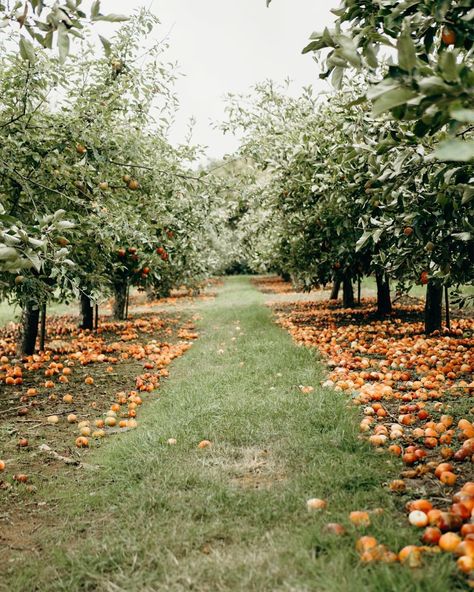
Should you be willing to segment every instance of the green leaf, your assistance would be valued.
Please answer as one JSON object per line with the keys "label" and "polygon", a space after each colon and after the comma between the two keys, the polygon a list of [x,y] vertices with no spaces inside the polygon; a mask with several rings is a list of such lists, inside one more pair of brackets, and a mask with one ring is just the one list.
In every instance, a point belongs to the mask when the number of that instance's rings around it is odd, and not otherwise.
{"label": "green leaf", "polygon": [[15,248],[11,247],[7,247],[3,245],[0,245],[0,261],[12,261],[18,258],[19,254],[18,252]]}
{"label": "green leaf", "polygon": [[370,87],[367,92],[367,97],[374,101],[384,95],[391,90],[400,88],[397,81],[390,78],[387,78],[375,85]]}
{"label": "green leaf", "polygon": [[28,237],[28,244],[33,247],[38,248],[42,247],[41,248],[46,246],[46,242],[43,240],[36,239],[31,237]]}
{"label": "green leaf", "polygon": [[336,52],[340,50],[338,50],[333,52],[328,56],[327,63],[328,68],[345,68],[348,66],[347,59]]}
{"label": "green leaf", "polygon": [[335,67],[333,71],[331,79],[331,83],[336,89],[340,89],[342,86],[343,77],[344,73],[344,68],[340,67]]}
{"label": "green leaf", "polygon": [[378,228],[380,229],[375,230],[372,236],[372,237],[374,244],[377,244],[380,240],[380,238],[382,234],[384,229],[382,228]]}
{"label": "green leaf", "polygon": [[472,234],[469,232],[463,232],[459,233],[455,233],[451,234],[451,237],[462,241],[467,241],[465,242],[472,240]]}
{"label": "green leaf", "polygon": [[368,65],[372,68],[374,69],[378,67],[378,61],[377,57],[376,52],[373,45],[369,44],[364,48],[363,53]]}
{"label": "green leaf", "polygon": [[367,102],[367,97],[365,96],[361,96],[343,106],[346,108],[351,109],[356,106],[363,104]]}
{"label": "green leaf", "polygon": [[24,37],[22,35],[19,44],[20,54],[23,59],[32,63],[34,63],[36,59],[35,49],[31,42]]}
{"label": "green leaf", "polygon": [[416,55],[416,50],[410,34],[410,31],[406,28],[405,28],[399,38],[397,43],[398,55],[398,59],[399,65],[402,69],[410,72],[416,65],[417,60]]}
{"label": "green leaf", "polygon": [[372,111],[374,116],[378,116],[385,112],[390,110],[397,106],[406,104],[411,99],[417,96],[417,93],[411,89],[398,87],[385,93],[373,103],[373,107]]}
{"label": "green leaf", "polygon": [[376,147],[376,154],[379,155],[384,154],[393,148],[394,144],[392,140],[387,140],[379,143]]}
{"label": "green leaf", "polygon": [[358,240],[356,244],[356,252],[360,251],[367,243],[371,237],[371,233],[367,231],[365,231],[361,237]]}
{"label": "green leaf", "polygon": [[340,46],[336,51],[348,61],[354,68],[359,68],[361,64],[361,60],[359,55],[357,51],[357,47],[354,42],[349,36],[338,34],[333,36],[334,41]]}
{"label": "green leaf", "polygon": [[100,35],[99,34],[99,38],[103,46],[105,54],[108,58],[111,54],[111,49],[112,45],[110,41],[104,37]]}
{"label": "green leaf", "polygon": [[438,149],[433,153],[433,157],[439,160],[446,161],[467,162],[474,159],[474,141],[472,140],[468,141],[459,139],[452,139],[441,143]]}
{"label": "green leaf", "polygon": [[55,32],[51,31],[47,33],[44,39],[44,47],[48,49],[52,49],[54,33]]}
{"label": "green leaf", "polygon": [[59,59],[61,63],[65,62],[69,54],[70,48],[70,41],[69,36],[67,30],[65,26],[61,24],[58,29],[58,43]]}
{"label": "green leaf", "polygon": [[474,188],[472,187],[466,187],[466,188],[463,194],[462,201],[462,205],[465,205],[471,201],[474,197]]}
{"label": "green leaf", "polygon": [[313,41],[303,48],[302,53],[302,54],[306,54],[314,51],[318,51],[318,50],[323,48],[325,46],[321,44],[321,41],[317,40],[319,41]]}
{"label": "green leaf", "polygon": [[30,261],[35,269],[39,272],[41,269],[42,265],[41,261],[39,257],[35,252],[27,253],[29,252],[25,253],[26,256]]}
{"label": "green leaf", "polygon": [[331,9],[330,12],[335,15],[339,17],[343,16],[345,13],[346,8],[345,7],[341,7],[339,8]]}
{"label": "green leaf", "polygon": [[73,222],[66,220],[61,220],[56,224],[56,228],[59,229],[63,230],[64,229],[70,229],[75,227],[75,225]]}
{"label": "green leaf", "polygon": [[456,58],[455,54],[451,51],[446,51],[441,53],[439,63],[440,68],[443,79],[449,82],[455,82],[459,80],[458,67],[456,62]]}
{"label": "green leaf", "polygon": [[322,39],[326,45],[326,46],[331,47],[335,47],[335,42],[333,38],[333,32],[332,32],[326,27],[323,31],[322,35]]}
{"label": "green leaf", "polygon": [[93,19],[98,16],[100,15],[100,0],[95,0],[92,5],[91,10],[91,18]]}
{"label": "green leaf", "polygon": [[397,8],[393,8],[391,11],[390,17],[394,20],[401,15],[406,13],[411,7],[421,2],[421,0],[407,0],[400,2],[398,1],[389,3],[393,5],[398,5]]}
{"label": "green leaf", "polygon": [[317,51],[324,48],[329,47],[335,47],[335,42],[332,37],[330,32],[327,28],[322,32],[313,32],[310,37],[310,43],[303,49],[302,53],[305,54],[313,51]]}
{"label": "green leaf", "polygon": [[92,18],[92,21],[97,22],[95,21],[116,22],[125,22],[129,20],[127,16],[119,14],[115,14],[111,13],[113,14],[103,15],[99,15],[95,17]]}
{"label": "green leaf", "polygon": [[0,214],[0,221],[3,222],[4,222],[10,225],[17,224],[19,223],[19,219],[13,216],[5,214]]}
{"label": "green leaf", "polygon": [[429,76],[418,81],[418,85],[422,93],[427,96],[431,96],[436,95],[449,93],[452,91],[452,87],[444,82],[443,78],[436,76]]}
{"label": "green leaf", "polygon": [[84,37],[81,32],[76,29],[69,29],[68,32],[69,35],[80,39],[84,39]]}
{"label": "green leaf", "polygon": [[474,20],[474,8],[473,8],[464,16],[462,18],[463,21],[465,21],[469,22],[473,20]]}

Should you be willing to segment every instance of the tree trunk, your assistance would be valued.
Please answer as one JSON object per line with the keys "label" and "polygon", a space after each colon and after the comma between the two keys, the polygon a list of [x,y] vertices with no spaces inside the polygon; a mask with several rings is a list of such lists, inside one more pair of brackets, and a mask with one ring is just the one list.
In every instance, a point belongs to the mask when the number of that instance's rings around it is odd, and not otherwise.
{"label": "tree trunk", "polygon": [[116,283],[114,287],[115,291],[115,298],[113,308],[113,315],[114,319],[119,320],[125,320],[126,316],[126,308],[128,288],[126,280],[120,283]]}
{"label": "tree trunk", "polygon": [[171,296],[171,286],[166,285],[161,288],[160,289],[157,295],[159,299],[160,298],[167,298]]}
{"label": "tree trunk", "polygon": [[358,278],[358,289],[357,291],[358,293],[357,300],[359,306],[361,303],[361,295],[362,281],[360,275]]}
{"label": "tree trunk", "polygon": [[130,295],[130,286],[127,282],[126,298],[125,313],[125,320],[128,320],[129,316]]}
{"label": "tree trunk", "polygon": [[95,306],[95,315],[94,328],[96,332],[98,330],[99,322],[99,306],[97,303]]}
{"label": "tree trunk", "polygon": [[46,325],[47,311],[47,307],[46,303],[42,305],[41,310],[40,334],[40,338],[39,349],[42,353],[45,349],[46,335]]}
{"label": "tree trunk", "polygon": [[354,295],[354,291],[351,277],[347,272],[343,278],[343,308],[353,308],[355,304]]}
{"label": "tree trunk", "polygon": [[37,340],[38,333],[40,310],[38,306],[30,302],[25,305],[23,309],[20,333],[18,344],[18,351],[19,355],[26,356],[33,355],[35,352],[36,338]]}
{"label": "tree trunk", "polygon": [[432,281],[429,281],[427,287],[425,310],[425,330],[426,334],[430,334],[436,331],[440,331],[442,327],[442,310],[443,290],[442,286]]}
{"label": "tree trunk", "polygon": [[390,292],[390,285],[389,280],[386,274],[381,272],[376,272],[377,294],[377,313],[381,316],[386,316],[392,312],[392,306]]}
{"label": "tree trunk", "polygon": [[330,296],[330,300],[337,300],[338,298],[341,285],[341,279],[339,278],[335,278],[333,283],[332,290]]}
{"label": "tree trunk", "polygon": [[451,328],[451,322],[450,309],[449,294],[449,290],[448,286],[445,286],[445,309],[446,323],[446,327],[449,331]]}
{"label": "tree trunk", "polygon": [[93,312],[94,310],[92,301],[90,297],[85,293],[81,291],[80,299],[81,315],[81,321],[80,328],[86,330],[93,330],[94,326]]}

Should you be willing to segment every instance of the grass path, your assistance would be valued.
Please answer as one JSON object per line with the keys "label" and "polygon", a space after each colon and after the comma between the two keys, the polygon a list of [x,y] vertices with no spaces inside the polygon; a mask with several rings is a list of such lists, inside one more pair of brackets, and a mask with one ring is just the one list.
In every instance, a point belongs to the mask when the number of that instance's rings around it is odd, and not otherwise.
{"label": "grass path", "polygon": [[[396,502],[381,485],[390,473],[392,460],[371,450],[357,438],[357,420],[344,397],[318,387],[324,371],[310,351],[294,346],[289,336],[273,323],[270,310],[264,306],[265,297],[254,289],[246,278],[227,279],[216,300],[195,305],[202,318],[198,325],[201,336],[188,353],[172,365],[170,380],[162,389],[160,398],[148,403],[138,430],[114,438],[87,458],[101,466],[99,472],[75,472],[75,479],[59,478],[50,489],[49,522],[37,534],[44,550],[39,557],[22,558],[2,570],[0,589],[12,592],[186,592],[274,592],[278,591],[355,592],[396,590],[400,592],[462,590],[462,584],[453,578],[453,560],[439,557],[422,570],[412,571],[397,565],[360,566],[354,550],[355,531],[341,538],[323,532],[325,522],[346,521],[349,510],[385,507],[385,514],[374,517],[370,533],[396,549],[415,540],[402,519],[396,524],[391,509]],[[310,497],[328,498],[330,508],[323,514],[308,514],[305,502]],[[205,437],[214,443],[211,449],[197,450],[197,443]],[[315,392],[304,396],[297,387],[301,384],[315,386]],[[176,446],[165,445],[169,437],[177,438]]]}

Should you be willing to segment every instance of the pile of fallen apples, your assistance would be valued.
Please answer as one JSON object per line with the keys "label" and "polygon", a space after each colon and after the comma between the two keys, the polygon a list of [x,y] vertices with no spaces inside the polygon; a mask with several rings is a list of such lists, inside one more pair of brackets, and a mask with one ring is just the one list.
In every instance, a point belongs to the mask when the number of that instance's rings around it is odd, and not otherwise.
{"label": "pile of fallen apples", "polygon": [[[162,319],[154,314],[121,322],[102,322],[96,332],[83,331],[77,327],[76,319],[68,317],[52,318],[48,324],[49,341],[45,352],[18,359],[15,353],[16,327],[12,326],[0,331],[0,383],[6,387],[3,405],[8,401],[11,408],[3,410],[2,419],[11,423],[16,421],[18,430],[24,429],[28,421],[37,422],[39,427],[71,429],[71,438],[77,448],[89,448],[93,442],[105,438],[109,432],[135,428],[143,396],[156,390],[161,380],[169,375],[167,367],[176,358],[184,354],[198,336],[191,321],[182,322],[177,318]],[[121,378],[119,366],[125,363],[141,364],[143,371],[136,374],[132,384],[123,384],[124,389],[111,395],[98,388],[97,379],[110,380],[112,376]],[[18,465],[20,460],[0,459],[0,472],[8,472],[9,464]],[[17,471],[12,477],[15,482],[24,483],[29,482],[29,475]],[[17,449],[27,449],[32,445],[26,436],[17,440]],[[152,338],[163,333],[170,342]]]}
{"label": "pile of fallen apples", "polygon": [[[412,567],[419,567],[422,562],[422,555],[443,552],[451,553],[456,557],[459,570],[468,575],[474,576],[474,516],[474,482],[467,482],[452,497],[453,503],[444,510],[436,509],[428,499],[419,499],[408,502],[407,506],[408,518],[409,523],[415,527],[423,530],[421,537],[422,545],[409,545],[404,547],[396,554],[371,536],[364,536],[358,539],[356,548],[360,555],[361,561],[367,563],[378,561],[391,562],[399,561]],[[469,583],[474,587],[474,577]]]}
{"label": "pile of fallen apples", "polygon": [[252,282],[262,293],[282,294],[294,293],[294,288],[291,283],[285,281],[281,278],[277,276],[270,276],[266,277],[259,277],[252,280]]}
{"label": "pile of fallen apples", "polygon": [[437,493],[442,487],[444,498],[453,500],[447,508],[435,509],[429,499],[415,500],[408,505],[408,520],[413,526],[425,529],[421,538],[424,545],[404,547],[398,554],[388,550],[372,537],[362,537],[357,544],[362,561],[400,561],[414,567],[420,564],[422,554],[435,551],[453,552],[458,558],[457,563],[460,571],[472,575],[474,584],[474,484],[472,480],[474,456],[474,426],[473,419],[474,319],[453,319],[450,330],[428,336],[423,335],[422,305],[398,306],[390,317],[377,320],[375,302],[366,300],[360,309],[343,309],[333,302],[295,302],[276,308],[279,324],[289,331],[297,343],[318,349],[331,371],[323,386],[347,394],[364,415],[360,423],[360,433],[379,453],[385,450],[400,458],[405,467],[399,478],[392,481],[388,486],[394,493],[407,491],[411,479],[424,478],[425,488]]}

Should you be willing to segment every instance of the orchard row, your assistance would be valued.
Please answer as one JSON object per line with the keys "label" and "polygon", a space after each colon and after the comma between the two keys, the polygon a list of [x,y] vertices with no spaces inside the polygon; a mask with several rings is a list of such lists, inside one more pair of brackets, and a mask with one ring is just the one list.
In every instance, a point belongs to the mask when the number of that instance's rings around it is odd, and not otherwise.
{"label": "orchard row", "polygon": [[230,97],[225,130],[238,131],[244,135],[241,153],[253,166],[253,180],[244,193],[240,229],[243,248],[254,269],[275,269],[303,288],[334,282],[334,297],[342,284],[346,308],[354,305],[354,281],[370,274],[377,278],[379,315],[391,313],[390,281],[397,282],[402,289],[414,284],[427,285],[426,330],[429,334],[442,328],[442,294],[473,281],[474,248],[473,235],[474,113],[472,97],[473,73],[474,14],[468,2],[448,3],[426,0],[422,3],[386,2],[377,7],[344,0],[340,9],[333,11],[337,17],[335,29],[314,34],[305,52],[314,52],[327,69],[321,77],[331,76],[336,91],[315,97],[309,88],[296,98],[269,83],[258,85],[252,95]]}
{"label": "orchard row", "polygon": [[[23,308],[23,331],[19,343],[20,354],[33,354],[42,310],[52,301],[81,301],[81,328],[93,329],[96,304],[111,295],[115,297],[114,315],[117,320],[126,318],[128,295],[132,286],[149,291],[151,297],[165,295],[175,286],[194,286],[221,266],[220,235],[226,231],[221,180],[192,166],[201,150],[190,144],[174,147],[166,138],[178,104],[173,89],[176,67],[166,61],[166,43],[150,41],[159,21],[143,9],[121,26],[111,41],[103,40],[104,50],[99,51],[89,36],[75,44],[74,55],[67,60],[21,36],[19,48],[11,39],[0,45],[0,164],[2,175],[0,190],[0,295]],[[18,37],[14,18],[9,25],[13,41]]]}

